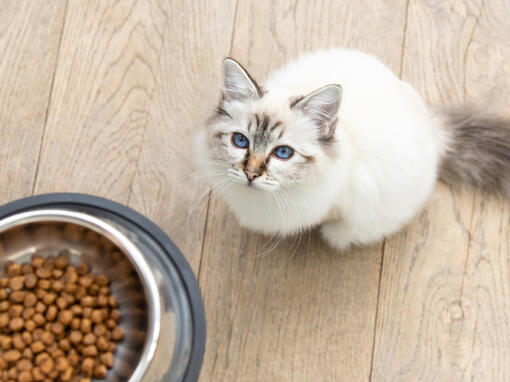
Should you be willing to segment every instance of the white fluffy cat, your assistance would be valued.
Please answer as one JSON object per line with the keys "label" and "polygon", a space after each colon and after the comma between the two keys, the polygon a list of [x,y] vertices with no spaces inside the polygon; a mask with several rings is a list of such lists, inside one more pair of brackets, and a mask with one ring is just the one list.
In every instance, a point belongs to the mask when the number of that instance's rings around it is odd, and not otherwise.
{"label": "white fluffy cat", "polygon": [[400,80],[375,57],[354,50],[332,49],[306,54],[272,74],[261,88],[237,62],[229,58],[224,60],[224,84],[219,109],[198,136],[196,147],[202,169],[243,226],[263,233],[287,235],[318,226],[325,240],[336,249],[345,249],[350,246],[375,242],[397,231],[422,209],[433,189],[439,174],[445,181],[470,183],[504,193],[510,191],[510,124],[503,120],[477,116],[470,112],[433,113],[409,84]]}

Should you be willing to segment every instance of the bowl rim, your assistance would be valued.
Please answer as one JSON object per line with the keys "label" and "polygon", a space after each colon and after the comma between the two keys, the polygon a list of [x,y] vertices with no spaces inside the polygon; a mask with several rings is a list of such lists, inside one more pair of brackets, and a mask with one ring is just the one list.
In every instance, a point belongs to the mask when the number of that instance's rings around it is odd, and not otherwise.
{"label": "bowl rim", "polygon": [[108,199],[91,195],[78,193],[49,193],[24,198],[12,201],[0,207],[0,219],[22,212],[34,209],[59,208],[68,208],[72,206],[91,207],[111,213],[127,220],[153,239],[163,250],[167,255],[166,259],[170,262],[180,278],[190,307],[192,331],[191,348],[188,363],[182,378],[182,382],[193,382],[197,380],[201,369],[206,343],[206,321],[204,307],[198,283],[188,262],[174,243],[157,225],[141,214],[126,206]]}

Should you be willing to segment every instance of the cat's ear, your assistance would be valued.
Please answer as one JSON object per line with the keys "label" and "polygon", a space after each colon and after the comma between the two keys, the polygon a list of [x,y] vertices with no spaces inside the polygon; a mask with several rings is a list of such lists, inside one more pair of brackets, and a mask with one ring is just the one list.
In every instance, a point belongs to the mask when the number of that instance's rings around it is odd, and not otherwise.
{"label": "cat's ear", "polygon": [[223,99],[226,100],[233,100],[242,101],[252,99],[259,99],[262,95],[262,91],[256,83],[242,66],[232,58],[225,58],[223,66],[224,72]]}
{"label": "cat's ear", "polygon": [[335,84],[331,84],[318,89],[303,98],[292,103],[291,108],[300,110],[314,122],[322,138],[329,137],[333,134],[338,112],[342,97],[342,86]]}

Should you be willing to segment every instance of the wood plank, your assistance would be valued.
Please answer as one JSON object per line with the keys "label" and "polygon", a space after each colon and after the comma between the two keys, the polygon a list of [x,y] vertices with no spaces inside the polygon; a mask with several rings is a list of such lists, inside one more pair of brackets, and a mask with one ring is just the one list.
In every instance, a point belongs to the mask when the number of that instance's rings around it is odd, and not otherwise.
{"label": "wood plank", "polygon": [[[200,275],[200,282],[204,296],[208,322],[208,347],[202,372],[202,381],[365,381],[369,378],[382,245],[361,249],[342,254],[327,249],[315,233],[309,242],[306,235],[295,255],[291,258],[297,237],[282,243],[277,250],[262,258],[257,258],[268,238],[241,230],[234,218],[217,199],[213,197],[210,209]],[[262,81],[268,72],[303,51],[336,45],[358,48],[377,54],[398,73],[400,64],[405,14],[405,1],[353,1],[277,2],[269,1],[241,2],[238,8],[232,55],[246,65],[255,78]]]}
{"label": "wood plank", "polygon": [[97,1],[69,1],[52,98],[42,150],[40,167],[36,185],[36,193],[59,191],[83,192],[108,197],[120,202],[127,202],[128,190],[133,178],[144,132],[147,126],[148,109],[153,96],[167,17],[166,10],[155,1]]}
{"label": "wood plank", "polygon": [[[234,20],[235,1],[223,2],[204,1],[195,2],[175,2],[170,5],[168,26],[165,32],[165,41],[162,50],[159,76],[152,106],[149,112],[148,123],[140,158],[130,194],[129,205],[148,216],[168,233],[184,253],[196,273],[198,272],[206,214],[207,194],[195,205],[196,200],[205,189],[205,185],[197,181],[197,171],[194,166],[192,153],[193,137],[217,104],[221,72],[222,57],[228,55]],[[189,212],[195,206],[193,218],[188,220]],[[187,233],[189,221],[190,238]]]}
{"label": "wood plank", "polygon": [[[508,305],[509,282],[508,249],[509,233],[508,229],[509,213],[507,203],[485,197],[469,191],[455,192],[440,184],[430,206],[401,234],[387,242],[384,257],[374,355],[373,381],[469,381],[473,380],[496,381],[509,380],[510,368],[507,361],[510,352]],[[507,22],[510,12],[502,0],[485,3],[481,1],[439,3],[412,0],[410,4],[406,41],[403,78],[412,82],[432,104],[457,102],[467,99],[484,102],[489,94],[494,107],[506,107],[510,99],[508,94],[499,97],[510,84],[509,70],[506,65],[510,52],[510,45],[503,36],[509,36],[510,28]]]}
{"label": "wood plank", "polygon": [[65,13],[65,1],[61,0],[38,2],[28,1],[5,1],[0,4],[0,74],[0,134],[2,141],[0,148],[0,204],[18,198],[30,195],[32,191],[46,116],[56,64],[59,44]]}

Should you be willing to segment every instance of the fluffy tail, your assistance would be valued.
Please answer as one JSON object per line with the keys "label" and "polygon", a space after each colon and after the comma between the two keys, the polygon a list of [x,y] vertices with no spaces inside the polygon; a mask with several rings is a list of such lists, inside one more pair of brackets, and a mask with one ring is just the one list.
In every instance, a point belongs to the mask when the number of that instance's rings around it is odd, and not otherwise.
{"label": "fluffy tail", "polygon": [[457,109],[440,113],[446,118],[447,143],[440,168],[439,177],[448,184],[462,184],[476,187],[510,198],[510,120],[487,115],[468,109]]}

